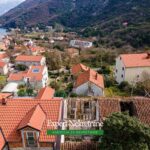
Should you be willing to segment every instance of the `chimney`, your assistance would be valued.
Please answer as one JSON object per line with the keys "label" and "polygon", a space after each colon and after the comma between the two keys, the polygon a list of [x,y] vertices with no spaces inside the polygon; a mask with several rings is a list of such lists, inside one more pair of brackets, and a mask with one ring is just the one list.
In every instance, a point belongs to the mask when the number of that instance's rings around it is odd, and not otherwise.
{"label": "chimney", "polygon": [[97,72],[95,78],[97,81],[98,75],[98,73]]}
{"label": "chimney", "polygon": [[3,98],[2,98],[1,102],[2,100],[2,105],[6,105],[6,100],[7,99]]}
{"label": "chimney", "polygon": [[150,59],[150,52],[147,52],[147,59]]}

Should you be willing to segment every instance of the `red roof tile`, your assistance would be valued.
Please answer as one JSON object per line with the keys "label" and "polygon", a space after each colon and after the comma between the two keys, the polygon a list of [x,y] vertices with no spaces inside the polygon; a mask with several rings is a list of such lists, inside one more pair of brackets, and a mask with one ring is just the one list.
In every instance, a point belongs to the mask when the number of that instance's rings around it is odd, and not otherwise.
{"label": "red roof tile", "polygon": [[103,118],[108,117],[113,113],[122,111],[121,110],[119,101],[115,100],[109,100],[105,99],[107,100],[101,100],[99,101],[100,109],[100,117]]}
{"label": "red roof tile", "polygon": [[26,73],[26,70],[25,72],[13,73],[10,74],[7,80],[10,81],[18,81],[23,80],[24,77]]}
{"label": "red roof tile", "polygon": [[143,53],[139,54],[124,54],[120,55],[121,58],[126,68],[127,67],[150,67],[150,57],[148,57],[148,53]]}
{"label": "red roof tile", "polygon": [[146,100],[144,99],[140,99],[142,100],[134,100],[133,102],[135,107],[136,113],[137,118],[142,122],[146,124],[150,125],[150,116],[149,118],[150,112],[150,99]]}
{"label": "red roof tile", "polygon": [[3,149],[6,143],[4,136],[1,130],[0,131],[0,150],[2,150],[2,147]]}
{"label": "red roof tile", "polygon": [[21,61],[26,62],[24,61],[31,62],[40,62],[43,57],[44,56],[31,56],[23,55],[19,55],[21,56],[17,56],[16,61]]}
{"label": "red roof tile", "polygon": [[5,53],[0,53],[0,59],[3,59],[8,57],[6,53],[4,52]]}
{"label": "red roof tile", "polygon": [[0,100],[3,98],[8,98],[12,96],[12,93],[0,93]]}
{"label": "red roof tile", "polygon": [[4,62],[0,62],[0,68],[3,68],[6,64]]}
{"label": "red roof tile", "polygon": [[72,68],[72,73],[73,75],[77,75],[81,72],[82,72],[86,71],[90,68],[82,64],[76,64],[78,65],[74,65]]}
{"label": "red roof tile", "polygon": [[36,80],[37,81],[41,81],[43,77],[43,71],[45,67],[46,66],[31,66],[28,71],[21,72],[17,73],[13,73],[9,75],[8,81],[19,81],[24,79],[25,78],[29,78],[30,80],[31,81]]}
{"label": "red roof tile", "polygon": [[77,87],[89,81],[101,88],[104,88],[104,83],[103,76],[94,71],[95,70],[90,69],[89,70],[82,73],[78,76],[75,84],[75,87]]}
{"label": "red roof tile", "polygon": [[43,72],[45,68],[45,66],[31,66],[26,75],[24,76],[31,79],[29,80],[34,80],[41,81],[43,77]]}
{"label": "red roof tile", "polygon": [[39,92],[36,98],[39,99],[43,100],[44,99],[49,99],[54,97],[55,90],[49,87],[44,87],[46,88],[42,88]]}
{"label": "red roof tile", "polygon": [[[59,100],[55,100],[53,99],[52,101],[48,100],[40,100],[22,99],[9,99],[8,101],[7,99],[7,104],[5,105],[6,106],[0,105],[0,115],[1,117],[0,121],[0,125],[2,128],[2,129],[7,141],[10,142],[14,142],[21,141],[21,135],[19,130],[18,129],[20,122],[26,118],[30,118],[27,114],[34,108],[39,104],[40,105],[42,110],[45,112],[46,118],[43,124],[40,134],[39,141],[42,142],[53,142],[57,139],[56,138],[55,136],[47,136],[46,132],[48,128],[49,129],[53,129],[55,128],[47,127],[47,123],[49,119],[50,120],[57,122],[59,119],[60,113],[61,101]],[[36,111],[40,109],[41,108],[36,108],[35,111],[31,111],[35,113],[30,113],[33,115],[28,115],[31,116],[31,120],[29,119],[26,120],[30,120],[32,123],[33,126],[39,127],[38,125],[36,126],[36,123],[39,121],[34,121],[33,117],[34,118],[36,117],[38,113]],[[29,121],[25,121],[26,123]],[[31,121],[32,120],[33,118],[33,121]]]}
{"label": "red roof tile", "polygon": [[27,114],[22,120],[18,128],[19,130],[24,128],[26,127],[30,127],[34,129],[41,130],[41,129],[46,118],[46,116],[42,109],[40,105],[38,103],[38,105],[31,109]]}

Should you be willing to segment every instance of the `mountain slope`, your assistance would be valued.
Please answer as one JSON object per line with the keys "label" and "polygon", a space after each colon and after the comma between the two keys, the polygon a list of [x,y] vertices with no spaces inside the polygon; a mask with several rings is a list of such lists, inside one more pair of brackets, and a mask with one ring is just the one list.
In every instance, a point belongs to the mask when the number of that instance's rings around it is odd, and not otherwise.
{"label": "mountain slope", "polygon": [[82,29],[82,32],[79,32],[84,36],[99,36],[99,44],[106,44],[112,46],[120,47],[124,45],[128,44],[134,47],[150,46],[150,0],[27,0],[1,17],[0,18],[0,22],[6,27],[12,27],[21,26],[19,27],[38,25],[36,24],[52,25],[56,23],[56,22],[73,29]]}
{"label": "mountain slope", "polygon": [[79,15],[83,16],[81,17],[94,15],[95,11],[95,10],[99,9],[99,11],[103,8],[105,4],[105,0],[92,0],[94,1],[88,0],[26,0],[26,1],[22,3],[22,4],[5,14],[0,18],[0,22],[5,26],[10,26],[14,27],[19,25],[20,26],[25,25],[30,26],[34,25],[38,23],[42,23],[46,25],[48,24],[52,24],[54,21],[62,23],[64,21],[65,23],[65,16],[66,18],[68,23],[66,24],[71,25],[74,21],[70,24],[69,21],[71,19],[66,17],[71,15],[72,14],[75,20],[78,14]]}

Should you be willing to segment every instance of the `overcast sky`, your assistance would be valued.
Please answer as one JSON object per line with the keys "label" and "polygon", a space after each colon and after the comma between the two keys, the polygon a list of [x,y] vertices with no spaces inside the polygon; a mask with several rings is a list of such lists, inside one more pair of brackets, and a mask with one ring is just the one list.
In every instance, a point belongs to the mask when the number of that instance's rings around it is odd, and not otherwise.
{"label": "overcast sky", "polygon": [[0,0],[0,5],[2,4],[13,3],[11,2],[15,3],[14,2],[18,3],[23,1],[25,0]]}
{"label": "overcast sky", "polygon": [[0,15],[1,15],[8,11],[16,6],[20,3],[24,1],[25,0],[0,0]]}

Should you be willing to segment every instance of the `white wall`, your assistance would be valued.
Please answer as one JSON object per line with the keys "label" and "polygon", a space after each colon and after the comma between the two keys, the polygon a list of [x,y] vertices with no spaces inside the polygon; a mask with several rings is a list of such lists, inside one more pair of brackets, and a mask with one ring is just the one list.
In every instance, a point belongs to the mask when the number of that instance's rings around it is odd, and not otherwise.
{"label": "white wall", "polygon": [[126,68],[125,73],[125,81],[127,81],[132,84],[142,80],[144,80],[143,77],[144,72],[148,73],[149,75],[150,73],[150,67],[138,67],[134,68]]}
{"label": "white wall", "polygon": [[[88,93],[89,90],[88,86],[89,88],[89,82],[88,82],[86,83],[85,83],[76,88],[74,88],[73,93],[74,91],[77,95],[90,96],[88,95],[89,91]],[[102,88],[99,87],[92,83],[90,83],[91,88],[93,92],[93,96],[104,96],[104,92]]]}
{"label": "white wall", "polygon": [[[131,84],[133,84],[134,81],[134,83],[141,80],[142,78],[143,73],[146,72],[150,74],[150,67],[138,67],[126,68],[123,62],[120,58],[121,57],[117,57],[116,62],[115,71],[114,69],[115,73],[115,78],[118,83],[122,83],[120,82],[126,81],[130,83]],[[124,71],[123,69],[124,67]],[[122,76],[123,74],[123,78]]]}
{"label": "white wall", "polygon": [[5,75],[9,74],[8,73],[8,68],[7,64],[2,68],[0,68],[0,74]]}
{"label": "white wall", "polygon": [[[117,57],[116,62],[115,71],[114,69],[115,73],[115,78],[118,83],[120,83],[124,81],[125,77],[125,70],[123,70],[123,67],[125,69],[125,66],[123,62],[120,58],[121,57]],[[122,78],[122,76],[123,76],[123,77]]]}

